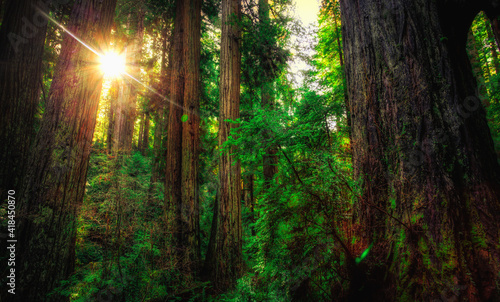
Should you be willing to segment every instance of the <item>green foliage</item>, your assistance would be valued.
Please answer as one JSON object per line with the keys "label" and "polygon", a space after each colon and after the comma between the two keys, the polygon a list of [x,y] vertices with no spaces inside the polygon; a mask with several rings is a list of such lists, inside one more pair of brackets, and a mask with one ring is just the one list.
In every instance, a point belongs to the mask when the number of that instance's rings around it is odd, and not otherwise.
{"label": "green foliage", "polygon": [[150,184],[150,160],[138,152],[130,156],[116,158],[100,153],[94,153],[91,158],[91,163],[88,175],[87,191],[78,222],[78,229],[76,250],[77,272],[59,288],[59,291],[70,297],[72,301],[98,301],[102,299],[123,299],[127,301],[141,301],[170,296],[175,292],[175,287],[169,287],[169,279],[173,285],[176,278],[175,272],[164,269],[166,260],[161,251],[163,239],[161,235],[161,225],[163,184]]}
{"label": "green foliage", "polygon": [[488,121],[494,142],[496,152],[500,153],[500,59],[500,55],[497,42],[494,37],[490,21],[482,11],[476,17],[470,29],[473,37],[473,41],[469,41],[468,48],[469,55],[475,75],[478,80],[478,89],[480,97],[486,109]]}
{"label": "green foliage", "polygon": [[[164,183],[151,183],[151,159],[140,154],[112,156],[102,153],[109,123],[107,116],[112,100],[116,98],[116,86],[109,83],[101,101],[87,181],[86,193],[77,222],[76,257],[76,272],[56,290],[74,301],[332,301],[349,289],[350,265],[361,267],[369,261],[372,245],[353,235],[355,227],[352,216],[359,194],[358,184],[353,178],[345,88],[339,2],[331,0],[323,1],[318,30],[313,38],[316,55],[309,57],[299,50],[298,57],[305,57],[313,67],[305,76],[305,83],[299,89],[292,86],[287,69],[291,54],[288,44],[293,30],[300,30],[287,15],[290,0],[270,1],[269,18],[260,13],[257,0],[244,1],[244,13],[240,24],[242,28],[241,118],[237,121],[239,125],[226,144],[218,149],[220,35],[219,0],[203,1],[201,45],[201,87],[200,102],[201,136],[199,178],[201,257],[205,258],[211,231],[214,203],[218,186],[218,155],[235,145],[243,170],[243,178],[251,175],[253,182],[253,205],[243,205],[244,273],[233,290],[215,294],[211,290],[211,284],[199,278],[188,280],[177,270],[165,246],[169,236],[164,229]],[[162,76],[166,64],[161,57],[165,30],[170,30],[175,12],[175,0],[148,0],[143,2],[120,1],[113,34],[115,48],[121,48],[128,44],[137,27],[127,25],[139,8],[146,10],[144,46],[141,61],[141,81],[163,93]],[[491,26],[484,14],[479,14],[472,27],[480,90],[484,101],[497,149],[500,150],[500,99],[498,46],[491,32]],[[44,55],[44,71],[41,115],[57,59],[61,36],[57,27],[50,25]],[[138,112],[156,114],[164,106],[163,101],[141,87],[138,91]],[[438,255],[448,255],[449,262],[443,264],[443,271],[450,273],[455,268],[451,234],[441,234],[445,241],[438,249]],[[264,181],[263,160],[270,150],[276,151],[277,171],[272,182]],[[403,246],[408,239],[404,231],[396,236],[394,258],[407,264],[412,256]],[[485,230],[473,224],[472,243],[480,248],[485,246]],[[426,252],[434,247],[427,242],[420,240],[418,248]],[[68,12],[60,11],[53,14],[64,21]],[[263,105],[263,92],[269,92],[271,101]],[[431,258],[422,258],[428,268],[432,269]],[[390,199],[390,207],[396,210],[396,199]],[[402,271],[398,277],[404,280],[408,271]],[[188,115],[182,115],[182,123],[189,120]],[[412,224],[423,217],[413,216]],[[164,156],[161,149],[156,151],[158,157]]]}
{"label": "green foliage", "polygon": [[[332,43],[337,39],[338,29],[327,25],[331,18],[324,16],[323,23],[319,36],[318,56],[313,59],[315,69],[306,76],[304,86],[299,89],[292,89],[284,71],[272,79],[277,105],[273,107],[260,108],[261,84],[270,79],[255,66],[260,59],[260,42],[269,45],[277,42],[272,30],[257,40],[250,31],[243,39],[243,82],[242,97],[243,111],[240,125],[221,151],[228,150],[231,145],[239,147],[237,155],[247,175],[255,175],[255,224],[251,218],[252,212],[247,208],[243,210],[244,230],[244,254],[248,271],[238,282],[236,289],[218,297],[223,301],[330,301],[348,286],[349,273],[345,264],[348,256],[359,255],[360,261],[367,256],[369,250],[361,250],[362,243],[355,240],[348,230],[353,203],[357,195],[357,185],[351,177],[350,149],[346,127],[343,76],[337,54],[331,51],[338,51]],[[270,148],[277,151],[278,171],[273,182],[265,184],[262,168],[263,157]],[[260,41],[251,45],[245,45],[245,41]],[[247,26],[266,26],[256,22]],[[250,233],[253,227],[256,231],[256,237]],[[290,34],[284,30],[282,34]]]}
{"label": "green foliage", "polygon": [[[237,289],[226,296],[225,300],[258,300],[287,301],[295,299],[314,301],[330,300],[335,294],[330,290],[346,287],[346,273],[344,266],[347,251],[342,249],[340,242],[352,242],[344,227],[350,220],[350,213],[354,196],[351,192],[356,190],[357,186],[350,177],[351,170],[345,133],[337,131],[334,123],[337,104],[326,97],[303,87],[300,101],[293,104],[292,108],[272,110],[256,109],[253,118],[243,122],[227,144],[239,146],[238,156],[244,166],[257,176],[256,187],[256,212],[257,220],[255,225],[245,225],[248,229],[254,226],[258,236],[245,238],[245,248],[251,270],[239,281]],[[271,187],[265,188],[260,164],[265,151],[270,147],[278,148],[279,168]]]}

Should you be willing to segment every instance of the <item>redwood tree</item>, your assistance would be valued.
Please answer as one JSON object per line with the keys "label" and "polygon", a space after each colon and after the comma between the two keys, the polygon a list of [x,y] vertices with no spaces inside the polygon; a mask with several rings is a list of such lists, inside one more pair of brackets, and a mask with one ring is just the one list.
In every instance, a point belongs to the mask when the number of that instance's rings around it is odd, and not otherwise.
{"label": "redwood tree", "polygon": [[178,259],[179,268],[188,276],[197,269],[200,256],[199,225],[198,166],[199,142],[199,117],[200,79],[201,33],[201,0],[192,0],[188,1],[178,0],[176,4],[176,15],[174,23],[172,63],[172,77],[170,91],[170,105],[168,123],[168,137],[166,163],[166,188],[165,201],[167,216],[168,231],[171,238],[170,242],[173,255]]}
{"label": "redwood tree", "polygon": [[[102,73],[98,67],[98,56],[66,33],[62,45],[61,52],[49,93],[45,111],[27,166],[22,188],[19,197],[19,240],[16,276],[18,276],[16,297],[21,301],[62,301],[68,298],[56,294],[47,299],[47,294],[60,285],[60,281],[67,279],[74,270],[77,208],[81,205],[85,189],[87,170],[102,83]],[[98,49],[108,46],[106,42],[113,20],[116,0],[83,0],[75,2],[67,29],[82,40]]]}
{"label": "redwood tree", "polygon": [[[217,201],[214,210],[214,219],[207,258],[207,266],[216,288],[221,290],[233,285],[241,273],[242,263],[242,231],[241,208],[241,172],[240,163],[235,156],[235,147],[231,147],[228,151],[221,151],[219,159],[219,184]],[[238,126],[233,122],[239,118],[240,93],[240,74],[241,56],[239,48],[241,34],[239,26],[241,10],[240,0],[222,0],[222,23],[220,69],[220,85],[219,150],[222,150],[224,143],[228,140],[231,130]]]}
{"label": "redwood tree", "polygon": [[477,85],[466,52],[467,33],[474,17],[481,10],[487,10],[490,15],[497,15],[492,1],[470,1],[399,0],[391,1],[358,0],[341,0],[347,90],[351,113],[353,162],[356,176],[362,180],[362,195],[355,205],[355,219],[363,228],[361,238],[368,249],[368,257],[359,263],[352,259],[348,261],[351,269],[351,299],[361,299],[363,295],[374,300],[428,301],[448,297],[472,301],[498,300],[499,260],[500,191],[499,168],[483,107],[478,97]]}
{"label": "redwood tree", "polygon": [[165,180],[165,148],[166,143],[163,137],[166,131],[167,118],[165,112],[168,112],[169,103],[166,101],[170,99],[171,72],[172,46],[172,40],[173,36],[170,18],[167,13],[163,18],[164,25],[161,33],[162,45],[162,52],[161,59],[159,91],[166,98],[161,98],[156,95],[153,96],[153,117],[155,126],[154,131],[154,144],[153,148],[154,152],[154,158],[152,172],[152,182],[163,180]]}
{"label": "redwood tree", "polygon": [[7,1],[0,31],[0,143],[0,186],[0,195],[3,199],[7,190],[19,190],[20,179],[29,147],[34,135],[34,117],[37,109],[40,90],[42,82],[42,58],[47,26],[47,21],[37,7],[47,12],[47,8],[38,6],[42,2],[35,0],[21,0],[19,1]]}

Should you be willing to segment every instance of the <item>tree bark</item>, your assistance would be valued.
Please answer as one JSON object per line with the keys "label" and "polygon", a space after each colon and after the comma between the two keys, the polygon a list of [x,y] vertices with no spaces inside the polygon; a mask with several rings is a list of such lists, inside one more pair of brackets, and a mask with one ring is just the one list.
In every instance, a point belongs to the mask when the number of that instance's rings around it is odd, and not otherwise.
{"label": "tree bark", "polygon": [[498,14],[498,12],[494,11],[486,11],[486,13],[491,23],[491,29],[495,38],[498,51],[499,49],[500,51],[500,22]]}
{"label": "tree bark", "polygon": [[154,140],[153,144],[154,160],[152,172],[152,182],[165,181],[165,177],[166,173],[165,168],[165,162],[164,158],[166,157],[165,146],[163,136],[165,129],[166,124],[164,115],[164,111],[161,107],[153,116],[154,122]]}
{"label": "tree bark", "polygon": [[149,112],[146,112],[144,115],[144,128],[142,134],[142,152],[143,156],[147,156],[149,149],[149,135],[150,117]]}
{"label": "tree bark", "polygon": [[154,161],[152,175],[152,182],[165,181],[165,175],[166,143],[163,137],[167,128],[167,122],[165,116],[168,116],[168,104],[165,100],[170,99],[171,71],[173,33],[172,32],[170,21],[165,20],[165,26],[162,32],[162,55],[160,71],[160,93],[166,97],[164,98],[156,98],[155,104],[156,112],[154,115],[155,126],[154,145]]}
{"label": "tree bark", "polygon": [[[214,231],[210,254],[210,258],[207,257],[207,264],[214,286],[218,290],[225,290],[229,287],[234,286],[236,279],[240,276],[242,268],[242,231],[241,208],[241,172],[240,163],[233,155],[236,151],[234,147],[229,150],[220,154],[219,161],[219,178],[218,199],[214,208],[215,226],[211,229]],[[240,76],[241,56],[239,48],[241,34],[239,25],[241,10],[241,4],[239,0],[222,0],[222,21],[221,44],[220,72],[220,105],[219,128],[219,151],[228,139],[231,129],[237,128],[237,124],[228,122],[228,120],[236,121],[239,117],[240,89]]]}
{"label": "tree bark", "polygon": [[176,1],[176,16],[174,25],[171,94],[168,124],[168,136],[166,164],[166,207],[168,227],[168,232],[172,237],[171,243],[174,250],[173,253],[179,262],[179,268],[188,278],[198,270],[200,254],[199,229],[198,167],[199,139],[199,118],[200,76],[201,36],[201,0]]}
{"label": "tree bark", "polygon": [[[57,293],[48,298],[47,294],[60,285],[60,281],[68,279],[74,268],[77,211],[82,202],[85,189],[87,170],[102,84],[103,75],[99,69],[93,69],[99,57],[66,33],[63,42],[61,52],[50,90],[44,116],[31,153],[19,198],[19,244],[16,274],[18,284],[15,298],[21,301],[64,301],[68,299]],[[83,0],[75,3],[67,29],[90,45],[106,45],[113,19],[116,0]]]}
{"label": "tree bark", "polygon": [[357,222],[363,227],[362,238],[366,247],[373,244],[366,259],[359,264],[351,262],[351,283],[350,300],[370,295],[374,301],[401,300],[429,301],[444,296],[473,301],[499,300],[494,284],[499,281],[499,220],[495,218],[500,212],[500,195],[499,169],[483,107],[477,96],[477,87],[465,49],[468,30],[476,14],[482,9],[492,9],[488,2],[415,0],[409,1],[342,0],[341,5],[348,95],[352,110],[352,145],[355,176],[361,178],[363,193],[355,209]]}
{"label": "tree bark", "polygon": [[[0,34],[0,143],[0,186],[0,195],[2,199],[6,197],[7,190],[19,191],[22,173],[35,132],[34,125],[34,119],[37,109],[42,81],[42,58],[47,27],[47,21],[35,6],[40,1],[32,0],[22,0],[18,1],[7,1]],[[39,7],[47,14],[47,7]]]}
{"label": "tree bark", "polygon": [[113,136],[115,120],[116,103],[115,98],[111,96],[109,109],[108,114],[108,122],[107,139],[107,143],[106,147],[107,149],[107,153],[110,154],[112,153],[113,140]]}
{"label": "tree bark", "polygon": [[[140,80],[140,65],[142,56],[142,52],[144,32],[144,24],[145,12],[143,8],[143,0],[137,1],[137,11],[135,17],[135,34],[132,43],[132,50],[130,54],[130,69],[131,75]],[[124,142],[126,151],[130,152],[132,148],[134,135],[135,123],[137,116],[136,109],[137,103],[138,89],[137,85],[133,80],[128,83],[130,91],[127,102],[128,110],[125,123],[125,138]]]}
{"label": "tree bark", "polygon": [[243,199],[246,207],[249,209],[250,213],[250,223],[252,223],[251,232],[252,236],[256,236],[255,227],[252,225],[256,223],[254,208],[255,208],[254,189],[254,177],[253,173],[249,173],[245,178],[244,176],[244,188]]}
{"label": "tree bark", "polygon": [[[117,80],[117,98],[115,102],[116,106],[114,121],[113,140],[113,152],[116,156],[116,154],[122,152],[128,153],[132,149],[127,144],[127,132],[129,121],[132,120],[132,110],[131,106],[128,102],[130,98],[131,90],[130,92],[131,87],[129,83],[130,79],[121,78]],[[128,58],[128,52],[126,48],[125,54]]]}
{"label": "tree bark", "polygon": [[143,112],[142,117],[140,123],[140,127],[138,135],[138,139],[137,148],[141,154],[144,154],[143,142],[143,138],[145,121],[145,115]]}
{"label": "tree bark", "polygon": [[[344,59],[344,55],[342,49],[341,34],[339,30],[340,25],[337,24],[337,20],[341,21],[338,16],[338,10],[340,10],[339,3],[335,0],[335,4],[332,8],[333,16],[335,24],[334,23],[336,34],[336,39],[337,43],[339,60],[340,66],[342,70],[342,74],[345,74]],[[346,124],[349,137],[351,140],[351,120],[350,107],[348,98],[346,90],[345,82],[343,86],[344,102],[346,110]],[[345,75],[343,78],[345,79]]]}
{"label": "tree bark", "polygon": [[5,0],[1,0],[0,3],[0,23],[4,22],[3,21],[6,1]]}

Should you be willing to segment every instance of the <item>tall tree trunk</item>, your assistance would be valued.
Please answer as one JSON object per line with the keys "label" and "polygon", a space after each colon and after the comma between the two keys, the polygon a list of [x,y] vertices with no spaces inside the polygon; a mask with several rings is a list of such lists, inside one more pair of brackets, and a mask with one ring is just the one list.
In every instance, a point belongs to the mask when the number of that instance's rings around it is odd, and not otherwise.
{"label": "tall tree trunk", "polygon": [[373,301],[403,300],[426,301],[444,297],[473,301],[499,300],[495,293],[495,283],[499,281],[499,220],[495,218],[500,212],[499,194],[500,190],[499,169],[483,107],[477,96],[477,87],[465,49],[468,29],[484,2],[464,1],[401,0],[391,1],[361,0],[342,0],[341,4],[348,97],[352,110],[352,146],[355,175],[363,180],[362,187],[363,193],[355,209],[357,222],[363,227],[362,238],[367,248],[373,243],[366,259],[358,264],[351,258],[347,262],[351,270],[351,299],[360,299],[362,294],[371,296]]}
{"label": "tall tree trunk", "polygon": [[115,80],[111,85],[111,87],[116,87],[116,89],[110,89],[110,102],[108,114],[108,119],[107,140],[107,152],[108,154],[112,154],[113,150],[114,138],[114,134],[116,115],[117,91],[118,85]]}
{"label": "tall tree trunk", "polygon": [[497,50],[500,50],[500,18],[497,11],[493,10],[489,11],[490,10],[486,10],[486,15],[487,15],[489,19],[491,24],[491,28],[493,35],[494,35],[497,47]]}
{"label": "tall tree trunk", "polygon": [[145,112],[142,119],[139,132],[138,146],[138,150],[140,151],[143,156],[146,156],[149,144],[149,113]]}
{"label": "tall tree trunk", "polygon": [[[82,202],[85,189],[87,170],[102,84],[102,74],[99,69],[88,68],[98,62],[98,57],[69,35],[65,34],[61,52],[52,83],[46,108],[28,163],[22,189],[19,196],[19,244],[16,275],[18,284],[16,298],[20,301],[63,301],[68,299],[56,293],[47,299],[47,294],[60,285],[60,281],[68,279],[74,269],[77,210]],[[105,45],[112,25],[116,0],[83,0],[75,3],[67,29],[91,46]]]}
{"label": "tall tree trunk", "polygon": [[[116,81],[117,85],[117,97],[115,103],[115,111],[113,136],[113,145],[112,147],[114,155],[120,152],[129,152],[131,148],[127,144],[127,135],[128,123],[132,118],[132,108],[128,102],[130,98],[130,90],[132,83],[130,83],[131,80],[127,78],[121,78]],[[125,54],[128,58],[128,52],[126,48]]]}
{"label": "tall tree trunk", "polygon": [[[342,72],[342,74],[345,74],[344,59],[344,55],[342,50],[341,33],[338,28],[342,27],[336,23],[339,21],[340,22],[338,14],[338,10],[340,10],[338,0],[334,0],[334,4],[332,8],[335,30],[336,34],[336,38],[338,50],[339,61]],[[350,107],[346,89],[346,86],[344,82],[343,86],[344,102],[346,110],[346,121],[349,138],[351,138],[351,120]],[[342,78],[345,79],[345,76]]]}
{"label": "tall tree trunk", "polygon": [[[144,32],[144,22],[145,12],[143,8],[143,0],[137,1],[138,10],[135,16],[135,34],[133,38],[130,56],[130,66],[131,64],[130,72],[136,79],[140,79],[140,64],[142,56],[142,51]],[[125,122],[125,132],[124,145],[127,152],[131,151],[133,143],[135,124],[136,119],[137,93],[138,88],[135,82],[130,81],[129,84],[130,93],[127,102],[128,110]]]}
{"label": "tall tree trunk", "polygon": [[168,226],[168,231],[172,236],[172,244],[181,270],[189,277],[198,267],[200,258],[199,227],[198,172],[199,126],[199,117],[200,75],[199,68],[201,52],[201,0],[193,0],[187,1],[177,0],[176,5],[176,16],[174,26],[172,65],[171,99],[168,123],[168,142],[166,162],[166,207]]}
{"label": "tall tree trunk", "polygon": [[[47,26],[47,20],[36,8],[40,1],[34,0],[6,1],[5,13],[0,31],[0,143],[0,198],[5,198],[7,190],[20,190],[20,184],[23,168],[27,158],[30,145],[34,137],[34,117],[37,110],[40,90],[42,83],[42,57]],[[40,7],[46,12],[48,8]]]}
{"label": "tall tree trunk", "polygon": [[0,23],[4,22],[3,21],[4,16],[5,8],[6,1],[5,0],[1,0],[0,3]]}
{"label": "tall tree trunk", "polygon": [[165,173],[165,167],[163,158],[165,155],[163,135],[165,127],[165,121],[164,112],[163,108],[159,108],[153,116],[154,122],[154,138],[153,147],[154,159],[152,173],[152,182],[164,181]]}
{"label": "tall tree trunk", "polygon": [[[214,208],[215,226],[211,229],[214,231],[210,254],[211,258],[207,258],[207,265],[216,289],[223,290],[234,285],[242,270],[242,239],[241,200],[241,174],[240,163],[234,156],[236,149],[232,148],[226,152],[220,154],[219,161],[219,178],[218,199]],[[228,122],[227,120],[237,120],[239,116],[240,90],[240,75],[241,57],[239,47],[241,34],[239,26],[241,10],[241,4],[239,0],[222,0],[222,9],[221,55],[220,62],[220,105],[219,128],[219,149],[222,149],[223,144],[227,141],[231,130],[237,127],[237,124]]]}
{"label": "tall tree trunk", "polygon": [[141,154],[144,154],[143,142],[143,138],[145,121],[145,115],[143,112],[142,117],[140,123],[140,127],[138,135],[138,140],[137,147]]}
{"label": "tall tree trunk", "polygon": [[250,223],[252,224],[251,231],[252,236],[256,236],[255,227],[252,225],[255,224],[255,215],[254,208],[255,210],[254,188],[254,177],[253,173],[247,173],[249,174],[245,177],[244,178],[244,188],[243,199],[246,207],[249,209],[250,213]]}
{"label": "tall tree trunk", "polygon": [[144,128],[142,134],[142,148],[143,148],[142,152],[143,156],[147,156],[149,149],[149,135],[150,117],[149,112],[146,112],[144,116]]}
{"label": "tall tree trunk", "polygon": [[164,20],[165,24],[162,33],[162,54],[160,72],[160,93],[166,97],[164,98],[156,98],[155,106],[156,112],[154,115],[155,128],[154,141],[154,161],[152,175],[152,182],[161,181],[165,181],[165,173],[166,143],[163,137],[166,130],[166,120],[165,116],[169,116],[164,112],[168,112],[167,108],[169,105],[165,100],[170,98],[171,70],[173,35],[171,28],[171,24],[169,20]]}

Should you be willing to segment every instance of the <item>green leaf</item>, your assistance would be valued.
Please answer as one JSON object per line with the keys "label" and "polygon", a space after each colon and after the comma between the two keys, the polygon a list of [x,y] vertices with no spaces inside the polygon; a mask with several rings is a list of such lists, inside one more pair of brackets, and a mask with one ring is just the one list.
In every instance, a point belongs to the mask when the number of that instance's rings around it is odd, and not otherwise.
{"label": "green leaf", "polygon": [[181,117],[181,121],[183,122],[187,122],[188,120],[188,116],[189,115],[185,114]]}

